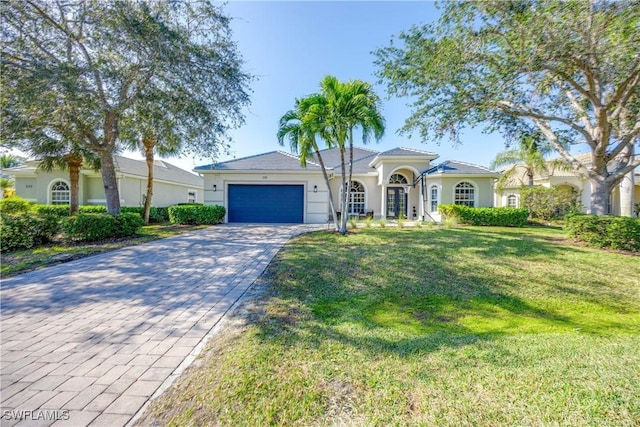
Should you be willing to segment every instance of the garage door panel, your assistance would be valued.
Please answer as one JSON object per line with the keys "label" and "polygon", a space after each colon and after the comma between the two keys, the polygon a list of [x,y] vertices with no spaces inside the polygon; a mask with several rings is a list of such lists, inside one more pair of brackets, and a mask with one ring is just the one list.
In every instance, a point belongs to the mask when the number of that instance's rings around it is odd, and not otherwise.
{"label": "garage door panel", "polygon": [[228,222],[280,223],[302,223],[304,208],[304,185],[259,185],[229,184],[228,189]]}

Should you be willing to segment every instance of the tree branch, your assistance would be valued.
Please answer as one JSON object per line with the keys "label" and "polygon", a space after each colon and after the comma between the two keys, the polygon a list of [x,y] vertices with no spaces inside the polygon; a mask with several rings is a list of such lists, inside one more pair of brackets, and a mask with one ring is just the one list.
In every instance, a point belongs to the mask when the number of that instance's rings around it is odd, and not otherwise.
{"label": "tree branch", "polygon": [[523,117],[527,117],[533,120],[557,121],[566,125],[577,131],[585,137],[587,143],[594,149],[596,145],[590,133],[589,132],[572,121],[563,117],[546,115],[526,108],[525,106],[516,105],[510,101],[501,100],[496,103],[496,107],[507,113]]}

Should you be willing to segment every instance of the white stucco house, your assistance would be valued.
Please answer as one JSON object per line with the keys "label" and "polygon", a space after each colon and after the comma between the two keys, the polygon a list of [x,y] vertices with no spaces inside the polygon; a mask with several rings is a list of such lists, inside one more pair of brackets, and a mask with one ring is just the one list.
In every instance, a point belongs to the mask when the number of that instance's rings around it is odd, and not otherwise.
{"label": "white stucco house", "polygon": [[[577,191],[580,203],[584,212],[590,212],[591,185],[588,179],[574,171],[556,167],[553,167],[551,162],[547,173],[534,175],[534,185],[549,187],[570,187]],[[619,185],[614,188],[609,198],[608,215],[634,216],[633,206],[640,201],[640,169],[637,168],[634,172],[626,175]],[[521,207],[520,188],[527,183],[528,179],[525,175],[526,171],[525,165],[517,164],[509,168],[517,168],[513,176],[501,189],[496,191],[495,206],[502,206]],[[574,156],[580,161],[586,163],[590,161],[591,155],[587,153]]]}
{"label": "white stucco house", "polygon": [[[372,216],[376,218],[397,218],[401,215],[409,219],[441,220],[436,208],[439,204],[458,203],[479,207],[492,207],[494,198],[494,182],[499,174],[481,166],[457,161],[448,161],[435,165],[431,163],[439,156],[431,152],[405,148],[396,148],[382,152],[364,148],[354,148],[354,157],[349,216]],[[193,170],[204,177],[204,203],[222,205],[228,210],[225,222],[289,223],[324,223],[330,220],[330,209],[328,193],[320,165],[315,158],[307,161],[306,168],[301,166],[298,157],[282,151],[275,151],[244,158],[197,167]],[[335,202],[339,204],[341,181],[340,155],[338,149],[321,150],[321,157],[329,171],[330,183]],[[335,206],[339,212],[343,211],[342,206]]]}
{"label": "white stucco house", "polygon": [[[55,169],[49,172],[38,168],[39,161],[34,160],[17,167],[6,169],[2,172],[14,177],[16,195],[30,201],[45,204],[68,204],[70,196],[69,172],[65,170]],[[203,178],[161,160],[154,160],[154,182],[152,206],[163,207],[181,203],[196,202],[201,203],[203,199]],[[143,206],[146,191],[147,167],[146,162],[115,155],[114,160],[121,205],[130,207]],[[103,205],[107,203],[102,178],[100,172],[87,167],[81,169],[79,183],[79,205]]]}

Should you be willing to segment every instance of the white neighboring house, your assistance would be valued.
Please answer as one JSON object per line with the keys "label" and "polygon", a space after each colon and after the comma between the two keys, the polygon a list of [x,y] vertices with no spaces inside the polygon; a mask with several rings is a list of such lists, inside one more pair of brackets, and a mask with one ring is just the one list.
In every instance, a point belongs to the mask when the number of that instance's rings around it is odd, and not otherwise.
{"label": "white neighboring house", "polygon": [[[579,194],[579,200],[584,212],[590,212],[591,185],[587,178],[574,171],[550,166],[547,174],[534,174],[534,185],[549,187],[553,186],[574,188]],[[612,215],[635,216],[633,209],[634,204],[640,202],[640,168],[636,168],[635,172],[627,174],[620,184],[614,188],[609,198],[608,213]],[[526,169],[523,164],[517,164],[510,167],[518,169],[511,180],[507,182],[500,191],[496,190],[495,206],[521,207],[520,188],[527,184]],[[575,156],[580,162],[589,162],[591,155],[587,153]]]}
{"label": "white neighboring house", "polygon": [[[401,216],[411,219],[441,220],[436,207],[443,203],[457,203],[480,207],[491,207],[493,203],[493,184],[499,174],[481,166],[461,162],[447,161],[435,167],[430,163],[438,158],[438,154],[414,149],[396,148],[382,152],[355,146],[349,216],[384,218],[397,218]],[[306,168],[301,167],[298,157],[281,151],[275,151],[244,158],[196,167],[194,171],[204,176],[204,203],[222,205],[227,211],[225,222],[283,223],[324,223],[330,220],[330,209],[328,193],[320,165],[315,158],[308,160]],[[338,149],[325,149],[320,152],[329,174],[331,187],[335,203],[339,204],[341,181],[340,155]],[[342,206],[335,206],[339,212],[343,212]]]}
{"label": "white neighboring house", "polygon": [[[17,167],[4,170],[4,174],[14,176],[16,195],[30,201],[45,204],[68,204],[70,192],[69,172],[61,169],[55,169],[49,172],[39,169],[37,159]],[[154,172],[152,206],[163,207],[183,203],[203,203],[203,178],[161,160],[154,160]],[[146,191],[147,171],[147,162],[114,155],[114,160],[121,205],[129,207],[143,206]],[[79,183],[79,205],[106,205],[106,198],[101,173],[88,168],[81,168]]]}

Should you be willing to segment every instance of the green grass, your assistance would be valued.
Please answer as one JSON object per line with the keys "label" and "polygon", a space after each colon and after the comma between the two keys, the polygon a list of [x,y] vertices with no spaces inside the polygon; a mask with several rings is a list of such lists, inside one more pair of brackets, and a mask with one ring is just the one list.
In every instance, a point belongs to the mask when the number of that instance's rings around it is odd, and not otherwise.
{"label": "green grass", "polygon": [[261,315],[240,333],[214,341],[200,367],[193,370],[152,406],[149,416],[166,425],[439,425],[554,425],[633,426],[640,422],[640,257],[569,245],[560,229],[536,227],[521,229],[463,227],[428,229],[361,229],[347,236],[325,233],[301,236],[286,246],[266,273],[273,289]]}
{"label": "green grass", "polygon": [[95,242],[68,242],[60,241],[39,247],[26,250],[13,251],[2,255],[2,261],[0,265],[0,272],[3,278],[40,268],[92,255],[168,237],[201,228],[202,226],[171,225],[167,223],[144,226],[136,236]]}

